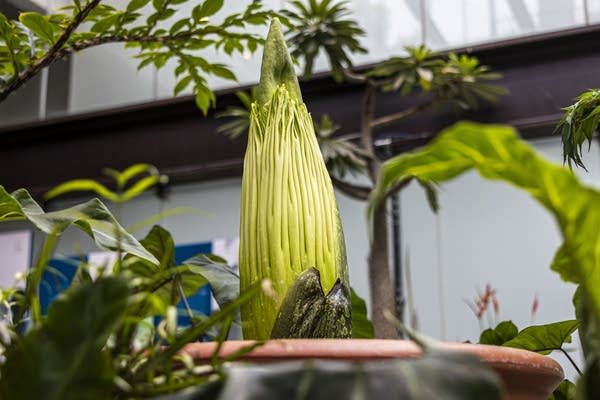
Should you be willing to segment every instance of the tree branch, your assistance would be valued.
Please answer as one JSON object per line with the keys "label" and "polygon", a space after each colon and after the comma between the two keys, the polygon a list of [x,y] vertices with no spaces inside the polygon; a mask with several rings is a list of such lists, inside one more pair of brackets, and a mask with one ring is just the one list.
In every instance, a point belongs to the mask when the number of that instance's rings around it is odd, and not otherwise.
{"label": "tree branch", "polygon": [[20,74],[5,87],[0,90],[0,102],[6,99],[8,95],[19,88],[41,70],[62,57],[56,58],[57,54],[60,53],[63,47],[74,32],[94,8],[99,4],[101,0],[91,0],[74,18],[62,33],[56,42],[41,59],[31,66],[22,71]]}
{"label": "tree branch", "polygon": [[354,185],[340,179],[330,174],[331,179],[334,187],[350,197],[358,200],[365,201],[367,200],[372,188],[370,187],[358,185]]}
{"label": "tree branch", "polygon": [[387,126],[416,114],[430,107],[438,100],[438,95],[432,97],[428,100],[422,103],[397,113],[391,114],[372,120],[371,125],[371,129],[379,129]]}
{"label": "tree branch", "polygon": [[369,156],[367,161],[369,173],[372,182],[376,182],[379,168],[379,163],[374,154],[374,148],[372,122],[374,117],[375,107],[376,88],[371,80],[367,79],[366,82],[365,92],[363,98],[363,103],[361,119],[361,127],[360,131],[361,137],[361,144],[363,148]]}
{"label": "tree branch", "polygon": [[72,22],[65,30],[54,46],[37,62],[23,71],[12,81],[6,86],[0,89],[0,103],[29,80],[35,76],[40,70],[69,55],[89,48],[105,44],[114,43],[130,43],[134,42],[147,43],[157,43],[165,45],[174,42],[188,40],[196,36],[204,36],[217,34],[226,37],[234,37],[239,39],[254,40],[259,40],[254,35],[246,33],[231,33],[220,27],[212,26],[204,28],[200,30],[179,33],[174,35],[153,35],[149,34],[135,35],[107,35],[67,44],[68,39],[89,13],[101,0],[92,0]]}
{"label": "tree branch", "polygon": [[348,68],[342,68],[342,72],[347,81],[357,83],[363,83],[367,81],[367,79],[365,75],[359,74],[355,72]]}

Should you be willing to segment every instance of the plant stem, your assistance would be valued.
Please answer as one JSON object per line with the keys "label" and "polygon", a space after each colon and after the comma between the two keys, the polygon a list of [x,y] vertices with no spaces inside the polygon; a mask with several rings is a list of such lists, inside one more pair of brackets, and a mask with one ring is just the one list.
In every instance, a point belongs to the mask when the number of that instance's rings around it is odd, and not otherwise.
{"label": "plant stem", "polygon": [[379,129],[385,127],[409,117],[414,115],[428,108],[434,104],[437,100],[436,95],[430,99],[422,103],[404,110],[400,112],[388,115],[372,120],[371,125],[371,129]]}
{"label": "plant stem", "polygon": [[25,313],[28,308],[31,310],[32,321],[34,326],[38,325],[41,321],[42,317],[41,312],[41,307],[39,295],[39,286],[45,270],[56,246],[59,236],[55,234],[49,234],[46,237],[34,268],[27,277],[26,290],[25,294],[26,298],[24,306],[19,312],[19,316],[16,321],[21,321],[23,318]]}
{"label": "plant stem", "polygon": [[371,187],[357,185],[351,184],[336,177],[331,174],[330,173],[330,177],[335,188],[339,190],[343,193],[352,198],[359,200],[366,201],[372,189]]}
{"label": "plant stem", "polygon": [[565,356],[573,366],[577,372],[581,377],[582,373],[582,372],[569,354],[561,347],[559,349]]}

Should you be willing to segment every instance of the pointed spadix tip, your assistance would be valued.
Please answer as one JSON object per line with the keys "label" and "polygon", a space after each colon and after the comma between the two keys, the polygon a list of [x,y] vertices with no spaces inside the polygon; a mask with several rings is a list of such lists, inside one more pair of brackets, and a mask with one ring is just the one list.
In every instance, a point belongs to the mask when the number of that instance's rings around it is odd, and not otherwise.
{"label": "pointed spadix tip", "polygon": [[258,88],[258,102],[262,105],[266,104],[271,98],[278,86],[284,85],[291,95],[299,100],[302,100],[300,89],[291,58],[289,54],[285,39],[281,28],[281,24],[278,18],[273,18],[271,22],[269,30],[264,46],[264,50],[262,62],[260,82]]}

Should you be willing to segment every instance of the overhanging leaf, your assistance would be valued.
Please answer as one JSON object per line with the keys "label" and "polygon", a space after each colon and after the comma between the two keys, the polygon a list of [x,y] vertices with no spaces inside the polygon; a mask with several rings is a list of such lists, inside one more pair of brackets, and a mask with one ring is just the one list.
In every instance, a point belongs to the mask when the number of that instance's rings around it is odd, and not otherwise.
{"label": "overhanging leaf", "polygon": [[110,250],[119,250],[140,257],[152,263],[158,263],[155,257],[151,254],[132,236],[123,228],[119,224],[106,207],[100,200],[96,199],[66,209],[45,213],[25,189],[20,189],[10,194],[0,185],[0,217],[9,218],[18,217],[27,219],[46,234],[59,234],[72,225],[76,226],[90,236],[99,247]]}
{"label": "overhanging leaf", "polygon": [[210,254],[199,254],[185,261],[184,264],[190,267],[190,269],[197,272],[207,279],[210,284],[215,298],[220,307],[223,307],[238,297],[240,292],[240,281],[239,275],[226,264],[225,260],[217,256]]}
{"label": "overhanging leaf", "polygon": [[592,315],[600,316],[600,262],[600,192],[581,183],[570,170],[546,161],[527,144],[518,138],[515,131],[510,127],[461,122],[444,131],[428,146],[418,152],[393,158],[383,164],[376,188],[371,197],[369,205],[369,215],[373,215],[375,209],[394,187],[404,181],[413,178],[431,182],[447,181],[468,170],[475,169],[485,178],[506,181],[526,191],[542,204],[556,219],[564,240],[562,253],[570,262],[561,264],[565,269],[561,276],[568,277],[584,289]]}

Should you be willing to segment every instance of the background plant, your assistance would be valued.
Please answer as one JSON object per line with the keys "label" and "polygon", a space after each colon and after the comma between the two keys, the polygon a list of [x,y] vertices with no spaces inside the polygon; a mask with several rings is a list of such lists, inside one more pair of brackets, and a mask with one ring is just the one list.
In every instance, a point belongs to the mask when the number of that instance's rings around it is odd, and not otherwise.
{"label": "background plant", "polygon": [[588,146],[591,146],[591,142],[595,133],[600,125],[600,90],[596,89],[592,89],[581,94],[575,103],[565,108],[563,116],[557,126],[556,130],[561,136],[563,147],[563,157],[565,162],[570,166],[574,164],[585,169],[585,167],[581,158],[583,145],[587,142]]}
{"label": "background plant", "polygon": [[[449,104],[463,110],[475,109],[483,102],[494,101],[497,96],[506,93],[504,89],[489,82],[499,79],[500,75],[481,65],[474,57],[451,54],[446,56],[435,54],[423,46],[406,48],[407,56],[394,56],[367,70],[356,70],[352,63],[352,54],[365,52],[359,43],[365,32],[350,17],[347,1],[311,0],[305,3],[298,1],[291,2],[291,7],[283,11],[290,24],[286,35],[292,54],[304,65],[304,76],[309,77],[313,71],[315,58],[320,54],[327,55],[334,78],[339,82],[345,81],[363,84],[364,88],[362,106],[360,131],[346,136],[333,136],[338,125],[326,115],[315,125],[321,148],[335,187],[345,194],[355,199],[366,201],[373,190],[382,162],[375,151],[374,138],[378,131],[422,112]],[[388,220],[386,213],[386,205],[382,203],[376,210],[368,264],[373,322],[376,337],[397,337],[396,329],[384,318],[383,310],[396,310],[394,291],[389,273]],[[403,96],[420,93],[418,104],[387,115],[376,117],[376,97],[383,92],[390,92]],[[223,126],[222,130],[231,135],[237,135],[243,132],[247,123],[241,122],[248,116],[238,108],[232,108],[220,115],[237,117],[238,121]],[[351,175],[364,178],[367,184],[357,184]],[[250,95],[239,95],[246,98]]]}
{"label": "background plant", "polygon": [[[266,24],[274,12],[264,10],[260,0],[253,0],[244,11],[226,16],[218,24],[214,22],[214,15],[221,10],[224,0],[206,0],[198,3],[193,9],[191,14],[181,18],[176,17],[178,9],[190,0],[130,0],[122,2],[122,6],[116,7],[106,4],[101,0],[75,0],[55,14],[44,15],[34,12],[21,13],[18,21],[9,20],[0,12],[0,103],[43,69],[71,54],[93,47],[109,43],[123,43],[128,47],[138,49],[139,69],[152,65],[157,69],[164,67],[169,60],[176,63],[175,75],[178,79],[173,91],[175,95],[192,86],[197,106],[206,114],[209,108],[215,105],[216,97],[207,85],[206,76],[211,75],[234,81],[236,76],[227,65],[213,62],[198,54],[198,50],[211,48],[222,51],[229,55],[246,51],[255,52],[263,40],[257,35],[250,33],[249,27]],[[151,10],[147,18],[141,11]]]}

